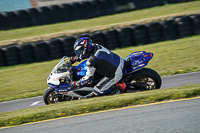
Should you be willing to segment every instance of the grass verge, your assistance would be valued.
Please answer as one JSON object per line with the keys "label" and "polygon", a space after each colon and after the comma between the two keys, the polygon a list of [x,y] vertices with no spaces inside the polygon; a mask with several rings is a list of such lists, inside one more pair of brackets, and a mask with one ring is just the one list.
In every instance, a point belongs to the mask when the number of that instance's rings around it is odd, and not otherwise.
{"label": "grass verge", "polygon": [[[199,56],[200,46],[200,35],[196,36],[180,39],[172,41],[161,42],[153,44],[146,45],[134,47],[129,47],[112,51],[118,54],[124,58],[133,52],[138,51],[149,51],[154,53],[154,57],[149,63],[147,67],[151,68],[157,71],[161,76],[165,76],[184,73],[191,72],[200,71],[200,60]],[[59,60],[49,61],[40,63],[36,63],[20,65],[7,67],[0,67],[0,102],[4,101],[24,98],[42,95],[44,91],[47,87],[46,80],[49,74],[53,67],[57,64]]]}
{"label": "grass verge", "polygon": [[193,1],[193,2],[165,5],[166,6],[155,7],[147,9],[139,10],[128,12],[118,14],[99,17],[90,19],[73,21],[71,22],[66,22],[48,25],[31,27],[27,28],[23,28],[5,31],[0,31],[0,45],[7,45],[15,42],[21,44],[19,43],[31,42],[41,40],[46,40],[52,38],[63,36],[67,36],[83,32],[87,32],[99,30],[119,27],[123,27],[128,25],[146,23],[157,20],[155,21],[163,20],[170,17],[186,15],[187,14],[199,14],[200,12],[200,1]]}
{"label": "grass verge", "polygon": [[166,100],[185,98],[193,97],[198,96],[200,95],[200,84],[191,84],[193,85],[189,85],[173,88],[164,89],[148,91],[148,92],[127,93],[119,95],[99,97],[81,100],[77,101],[73,101],[55,104],[51,105],[32,108],[21,110],[10,112],[0,113],[0,127],[18,125],[26,123],[33,122],[50,119],[61,117],[65,117],[69,116],[76,115],[104,110],[112,109],[117,108],[134,105],[151,103]]}

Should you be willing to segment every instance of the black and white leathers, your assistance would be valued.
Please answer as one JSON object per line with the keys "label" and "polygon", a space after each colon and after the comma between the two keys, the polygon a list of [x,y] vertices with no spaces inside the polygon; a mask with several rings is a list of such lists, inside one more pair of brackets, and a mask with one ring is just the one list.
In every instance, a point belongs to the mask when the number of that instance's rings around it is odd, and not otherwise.
{"label": "black and white leathers", "polygon": [[[97,94],[103,94],[104,91],[108,89],[113,85],[117,83],[122,77],[123,73],[123,69],[124,63],[123,58],[122,58],[118,55],[114,53],[102,46],[98,44],[93,44],[94,49],[93,50],[90,54],[90,56],[86,63],[87,67],[87,71],[85,76],[83,78],[76,82],[76,85],[79,86],[83,86],[92,82],[93,77],[95,72],[99,74],[104,76],[104,77],[94,88],[94,92]],[[79,61],[78,58],[77,60],[73,60],[75,61]]]}

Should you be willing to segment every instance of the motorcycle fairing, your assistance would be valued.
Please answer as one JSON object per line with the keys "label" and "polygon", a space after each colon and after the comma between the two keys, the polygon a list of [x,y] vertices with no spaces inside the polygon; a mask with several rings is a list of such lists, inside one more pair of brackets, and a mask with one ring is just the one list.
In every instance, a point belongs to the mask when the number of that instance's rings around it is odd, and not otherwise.
{"label": "motorcycle fairing", "polygon": [[136,51],[138,52],[134,52],[127,56],[124,60],[124,61],[129,63],[130,64],[126,67],[128,68],[125,68],[124,73],[125,74],[135,71],[136,71],[146,66],[151,59],[152,59],[153,55],[153,53],[144,51]]}
{"label": "motorcycle fairing", "polygon": [[[128,67],[125,67],[124,70],[124,74],[128,74],[135,71],[140,69],[146,66],[151,59],[152,59],[153,55],[153,53],[144,51],[138,51],[132,53],[125,58],[124,61],[129,63]],[[60,82],[59,78],[66,76],[68,75],[70,78],[69,74],[65,72],[53,79],[57,81],[56,84],[54,80],[54,82],[51,81],[53,80],[49,78],[53,76],[52,74],[57,73],[57,69],[62,65],[64,61],[62,61],[67,59],[63,58],[58,65],[56,65],[54,69],[52,71],[47,80],[48,84],[52,87],[55,88],[56,92],[62,93],[71,91],[76,90],[76,88],[72,88],[69,84]],[[77,80],[78,80],[85,76],[87,71],[87,67],[86,62],[88,60],[85,60],[77,66],[76,65],[76,70],[74,75],[76,79]],[[91,86],[95,86],[95,85],[102,77],[103,76],[96,73],[94,77],[93,83],[87,87]],[[66,75],[64,74],[66,73]]]}

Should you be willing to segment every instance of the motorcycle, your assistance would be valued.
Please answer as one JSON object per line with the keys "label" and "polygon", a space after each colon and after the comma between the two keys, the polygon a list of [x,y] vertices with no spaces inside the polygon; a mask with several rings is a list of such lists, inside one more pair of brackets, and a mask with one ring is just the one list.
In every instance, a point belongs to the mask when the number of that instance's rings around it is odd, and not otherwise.
{"label": "motorcycle", "polygon": [[[93,92],[93,87],[104,77],[96,72],[94,76],[92,84],[79,88],[73,88],[70,84],[70,82],[79,80],[80,79],[86,75],[87,68],[86,65],[86,60],[82,62],[78,65],[74,66],[69,62],[69,58],[64,56],[60,61],[53,69],[49,75],[47,79],[47,83],[49,86],[45,91],[43,95],[43,100],[46,105],[65,101],[77,100],[87,98],[85,97]],[[132,92],[152,90],[156,89],[160,89],[162,83],[160,75],[154,70],[149,68],[144,68],[152,58],[153,57],[153,53],[144,51],[138,51],[132,53],[125,58],[124,61],[123,76],[121,80],[120,80],[118,84],[119,86],[122,82],[125,86],[125,88],[123,85],[123,92],[118,91],[113,93],[113,91],[111,91],[106,95],[118,94],[126,92]]]}

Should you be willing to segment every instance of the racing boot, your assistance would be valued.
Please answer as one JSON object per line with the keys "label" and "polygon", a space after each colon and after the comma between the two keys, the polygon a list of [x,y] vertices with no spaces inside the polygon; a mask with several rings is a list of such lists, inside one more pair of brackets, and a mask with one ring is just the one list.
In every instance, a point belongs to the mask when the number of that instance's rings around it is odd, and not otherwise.
{"label": "racing boot", "polygon": [[123,93],[126,88],[126,84],[124,83],[118,83],[112,86],[112,90],[111,95],[115,95]]}

